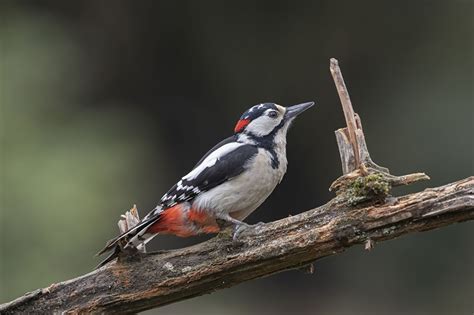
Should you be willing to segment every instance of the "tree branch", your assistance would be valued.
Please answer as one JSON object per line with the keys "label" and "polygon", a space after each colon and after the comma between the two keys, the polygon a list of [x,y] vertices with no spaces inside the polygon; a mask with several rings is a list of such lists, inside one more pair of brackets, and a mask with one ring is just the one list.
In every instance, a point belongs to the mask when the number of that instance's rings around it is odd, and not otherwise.
{"label": "tree branch", "polygon": [[246,281],[290,269],[299,268],[323,257],[337,254],[354,245],[365,244],[368,249],[376,242],[392,239],[405,234],[429,230],[458,222],[474,219],[474,176],[447,185],[392,199],[385,203],[360,205],[357,209],[349,205],[346,199],[337,197],[325,205],[301,214],[263,225],[258,231],[250,231],[242,233],[242,244],[235,245],[230,236],[220,235],[208,241],[191,247],[160,254],[152,254],[130,257],[119,262],[114,262],[81,277],[53,285],[48,288],[37,290],[18,299],[0,306],[0,314],[25,313],[82,312],[136,312],[168,304],[208,293]]}

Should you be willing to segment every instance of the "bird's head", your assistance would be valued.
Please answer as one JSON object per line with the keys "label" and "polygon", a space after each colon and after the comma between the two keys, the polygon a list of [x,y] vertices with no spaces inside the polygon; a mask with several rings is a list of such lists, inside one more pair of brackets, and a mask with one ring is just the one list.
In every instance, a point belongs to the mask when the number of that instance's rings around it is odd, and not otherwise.
{"label": "bird's head", "polygon": [[253,139],[267,138],[269,137],[273,138],[279,134],[285,136],[289,126],[294,119],[305,110],[313,106],[315,102],[308,102],[292,106],[285,107],[272,103],[264,103],[253,106],[245,112],[243,114],[238,121],[234,129],[235,134],[250,136]]}

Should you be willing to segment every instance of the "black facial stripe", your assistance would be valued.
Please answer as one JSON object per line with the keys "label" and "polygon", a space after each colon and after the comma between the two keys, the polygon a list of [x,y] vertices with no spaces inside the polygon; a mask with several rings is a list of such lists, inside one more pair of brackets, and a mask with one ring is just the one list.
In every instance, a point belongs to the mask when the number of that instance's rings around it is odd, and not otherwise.
{"label": "black facial stripe", "polygon": [[281,119],[283,120],[267,135],[259,137],[251,133],[246,132],[245,134],[252,140],[256,142],[257,146],[262,148],[266,150],[270,153],[271,157],[271,165],[273,169],[275,169],[279,167],[280,162],[274,148],[274,139],[277,132],[283,127],[285,123],[285,119]]}
{"label": "black facial stripe", "polygon": [[270,153],[271,157],[271,165],[273,169],[275,169],[279,167],[279,160],[275,150],[274,149],[273,142],[274,134],[272,137],[268,137],[271,135],[269,135],[262,137],[258,137],[252,134],[248,133],[247,132],[247,136],[257,144],[257,146],[266,150]]}

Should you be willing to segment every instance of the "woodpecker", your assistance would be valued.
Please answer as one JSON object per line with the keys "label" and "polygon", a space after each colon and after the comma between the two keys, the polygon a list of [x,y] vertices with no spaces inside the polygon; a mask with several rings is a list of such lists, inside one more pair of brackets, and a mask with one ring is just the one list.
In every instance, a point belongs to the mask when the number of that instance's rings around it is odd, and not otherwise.
{"label": "woodpecker", "polygon": [[243,113],[235,126],[233,135],[217,144],[203,156],[190,172],[179,180],[161,199],[159,204],[140,221],[137,225],[110,241],[98,255],[115,248],[113,253],[102,262],[100,266],[115,258],[120,250],[119,243],[125,244],[124,248],[140,248],[158,234],[171,234],[182,237],[186,237],[206,233],[218,233],[226,224],[234,227],[234,239],[245,228],[250,227],[242,221],[262,204],[281,181],[287,169],[286,144],[286,137],[289,126],[298,115],[314,105],[314,101],[288,107],[284,107],[273,103],[263,103],[255,105]]}

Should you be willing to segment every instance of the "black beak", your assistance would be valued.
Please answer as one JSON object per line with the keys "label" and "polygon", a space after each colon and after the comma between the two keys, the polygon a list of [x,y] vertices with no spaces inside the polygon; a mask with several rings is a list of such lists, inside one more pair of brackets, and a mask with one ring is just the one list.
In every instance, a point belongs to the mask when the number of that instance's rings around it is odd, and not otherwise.
{"label": "black beak", "polygon": [[311,107],[316,103],[313,102],[308,102],[304,103],[287,107],[287,110],[285,114],[285,119],[290,119],[294,118],[303,112]]}

